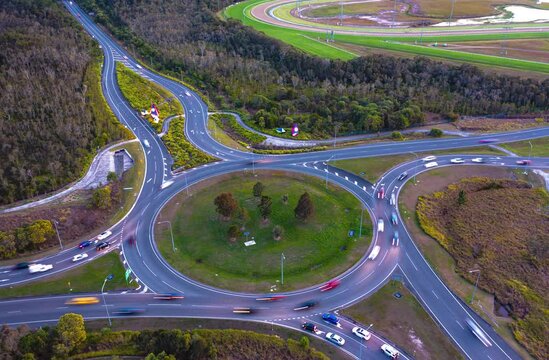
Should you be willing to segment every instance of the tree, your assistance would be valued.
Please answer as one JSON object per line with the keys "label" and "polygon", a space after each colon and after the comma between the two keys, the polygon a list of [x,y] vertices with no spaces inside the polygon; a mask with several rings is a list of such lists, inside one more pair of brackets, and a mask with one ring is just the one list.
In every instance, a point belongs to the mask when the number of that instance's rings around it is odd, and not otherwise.
{"label": "tree", "polygon": [[236,240],[236,239],[240,234],[240,229],[235,225],[231,225],[228,230],[228,235],[231,241],[232,240]]}
{"label": "tree", "polygon": [[118,180],[118,177],[116,173],[111,171],[110,171],[107,176],[107,181],[110,182],[114,182]]}
{"label": "tree", "polygon": [[441,137],[443,135],[443,131],[437,128],[432,128],[428,134],[429,136],[436,137]]}
{"label": "tree", "polygon": [[276,225],[273,228],[272,232],[273,234],[273,238],[278,241],[279,240],[281,239],[284,233],[284,230],[282,226]]}
{"label": "tree", "polygon": [[309,349],[310,343],[309,338],[306,336],[302,336],[300,339],[300,344],[305,350]]}
{"label": "tree", "polygon": [[404,138],[404,137],[401,132],[395,131],[394,130],[391,134],[392,139],[397,140],[403,140]]}
{"label": "tree", "polygon": [[52,225],[51,221],[47,220],[37,220],[27,227],[26,231],[27,237],[31,243],[36,245],[45,242],[49,238],[55,235],[55,232]]}
{"label": "tree", "polygon": [[16,255],[16,250],[17,252],[15,241],[15,236],[11,233],[4,232],[0,231],[0,259],[8,259]]}
{"label": "tree", "polygon": [[266,220],[268,217],[272,212],[272,199],[268,196],[262,196],[261,199],[260,203],[258,205],[259,210],[263,220]]}
{"label": "tree", "polygon": [[301,196],[295,209],[294,208],[295,217],[303,221],[308,219],[314,212],[314,205],[307,191],[301,195]]}
{"label": "tree", "polygon": [[459,205],[463,205],[465,204],[467,200],[465,191],[463,189],[459,191],[458,198],[458,203]]}
{"label": "tree", "polygon": [[111,187],[107,185],[107,186],[95,189],[92,196],[92,206],[99,209],[107,209],[111,207]]}
{"label": "tree", "polygon": [[247,209],[243,207],[239,207],[237,211],[236,216],[241,225],[243,226],[249,221],[250,217]]}
{"label": "tree", "polygon": [[264,190],[265,187],[264,186],[261,182],[257,182],[253,187],[253,194],[255,197],[259,197],[263,195],[262,194]]}
{"label": "tree", "polygon": [[237,202],[231,193],[222,193],[214,199],[214,203],[216,206],[216,211],[223,217],[227,219],[231,218],[235,212],[238,208]]}
{"label": "tree", "polygon": [[58,322],[57,326],[57,330],[59,337],[60,344],[64,346],[69,353],[72,351],[86,340],[86,331],[84,325],[84,320],[82,315],[73,313],[68,313],[61,316]]}

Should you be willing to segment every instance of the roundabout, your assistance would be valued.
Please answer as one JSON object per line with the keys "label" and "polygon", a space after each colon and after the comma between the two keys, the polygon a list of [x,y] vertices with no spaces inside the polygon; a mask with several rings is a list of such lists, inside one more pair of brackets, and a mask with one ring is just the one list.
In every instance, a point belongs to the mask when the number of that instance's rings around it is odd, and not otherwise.
{"label": "roundabout", "polygon": [[[25,323],[37,326],[57,321],[58,316],[68,311],[80,312],[87,320],[109,317],[108,306],[116,308],[129,304],[137,304],[145,311],[143,317],[183,317],[249,320],[274,324],[302,331],[302,322],[309,321],[318,325],[323,333],[309,335],[324,338],[324,332],[333,331],[347,341],[343,350],[354,359],[367,352],[369,358],[384,358],[379,346],[390,341],[373,335],[367,347],[352,334],[353,320],[341,319],[339,327],[322,321],[321,313],[337,311],[368,296],[392,279],[397,279],[405,283],[466,358],[499,359],[518,359],[519,355],[498,335],[494,329],[453,294],[440,279],[421,254],[403,225],[394,202],[389,201],[393,193],[397,202],[401,186],[415,174],[427,170],[420,159],[393,167],[375,184],[329,165],[331,160],[466,147],[476,145],[487,136],[480,136],[424,141],[395,142],[292,155],[261,156],[228,148],[214,141],[207,129],[207,107],[200,97],[185,86],[143,67],[116,42],[108,36],[75,4],[65,2],[66,7],[100,43],[105,55],[103,82],[105,95],[115,114],[142,142],[147,141],[145,180],[137,201],[125,219],[112,227],[111,250],[120,249],[124,265],[138,286],[135,292],[103,294],[104,303],[68,309],[64,303],[70,296],[47,297],[11,300],[0,303],[3,322],[13,325]],[[316,177],[318,181],[338,186],[354,196],[369,210],[374,229],[371,248],[379,246],[377,257],[370,252],[361,254],[362,258],[351,267],[338,275],[339,286],[329,291],[321,291],[319,284],[331,280],[329,275],[316,285],[277,293],[285,297],[279,301],[265,302],[256,300],[272,293],[235,292],[197,281],[183,271],[177,271],[162,255],[156,244],[155,229],[160,221],[161,209],[179,194],[188,192],[194,195],[201,183],[225,175],[233,176],[243,171],[255,173],[263,170],[287,171]],[[185,108],[185,135],[194,146],[222,161],[192,169],[176,175],[168,171],[171,158],[160,140],[127,105],[118,88],[114,72],[115,62],[122,62],[138,73],[172,92]],[[13,286],[76,267],[65,260],[80,250],[70,249],[43,260],[56,264],[54,271],[40,275],[14,273],[1,286]],[[549,127],[498,134],[498,142],[507,142],[549,136]],[[467,322],[475,322],[494,346],[486,347],[474,337],[467,327]],[[155,293],[184,293],[182,301],[168,303],[155,300]],[[516,167],[516,158],[502,157],[490,162],[487,166]],[[532,157],[532,164],[521,167],[549,169],[548,159]],[[437,158],[439,166],[464,166],[450,164],[451,155]],[[400,220],[394,225],[389,222],[393,210]],[[249,313],[234,313],[235,308],[254,309]],[[88,262],[104,254],[91,251]],[[396,245],[392,238],[395,230],[400,234],[400,240]],[[410,176],[404,181],[397,180],[404,171]],[[380,219],[385,221],[385,231],[376,225]],[[133,246],[126,241],[133,236],[136,240]],[[469,163],[474,156],[463,155]],[[381,189],[388,197],[378,196]],[[316,305],[303,307],[304,302]],[[333,221],[339,220],[333,213]]]}

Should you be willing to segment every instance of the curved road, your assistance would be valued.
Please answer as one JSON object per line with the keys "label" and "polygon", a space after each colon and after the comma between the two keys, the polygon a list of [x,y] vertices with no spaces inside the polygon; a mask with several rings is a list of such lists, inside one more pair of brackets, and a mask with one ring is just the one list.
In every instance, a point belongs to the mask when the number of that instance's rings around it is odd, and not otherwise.
{"label": "curved road", "polygon": [[[301,323],[306,320],[318,323],[322,332],[334,331],[348,340],[342,350],[355,357],[364,352],[374,358],[384,358],[378,346],[385,341],[375,337],[363,345],[350,333],[353,323],[343,319],[339,328],[321,322],[319,313],[343,308],[373,293],[393,276],[399,274],[420,300],[426,309],[468,359],[519,359],[518,355],[496,334],[494,330],[451,293],[429,266],[402,225],[391,226],[388,218],[394,209],[386,199],[378,199],[374,196],[382,185],[388,194],[398,194],[403,184],[395,179],[405,170],[411,175],[425,170],[420,159],[390,169],[376,186],[359,177],[328,165],[331,160],[476,146],[480,140],[489,136],[376,144],[329,151],[277,156],[261,156],[228,148],[216,142],[207,131],[207,108],[199,96],[184,86],[144,68],[88,18],[74,3],[64,2],[68,9],[101,45],[105,54],[102,85],[106,99],[121,122],[133,131],[141,141],[148,140],[150,147],[146,147],[146,176],[137,201],[127,216],[111,228],[113,235],[108,239],[116,246],[121,246],[125,262],[138,279],[139,289],[156,293],[177,292],[186,294],[183,301],[159,302],[150,294],[110,294],[105,297],[107,304],[70,308],[64,304],[68,296],[11,300],[0,302],[0,317],[7,324],[30,323],[37,325],[56,321],[61,314],[71,310],[81,313],[88,319],[105,318],[107,310],[115,310],[123,305],[134,304],[147,308],[147,316],[190,317],[240,319],[270,322],[300,330]],[[375,232],[371,247],[380,246],[380,254],[372,261],[365,256],[354,266],[339,277],[341,285],[333,291],[320,293],[318,286],[287,293],[285,299],[277,302],[257,302],[258,295],[229,292],[201,284],[177,272],[160,256],[153,238],[153,229],[158,212],[169,199],[192,184],[221,174],[256,169],[282,169],[305,173],[325,179],[350,191],[365,205],[375,223],[381,218],[385,219],[386,232]],[[173,162],[162,142],[147,123],[143,121],[122,97],[116,81],[115,61],[123,62],[137,73],[171,91],[185,107],[185,135],[196,147],[223,160],[173,176],[169,170]],[[35,275],[0,268],[0,286],[10,286],[67,270],[77,265],[69,260],[80,250],[70,249],[39,261],[54,264],[52,272]],[[548,136],[549,128],[497,134],[499,143]],[[478,323],[495,346],[485,348],[464,325],[467,317]],[[503,157],[490,159],[486,165],[515,167],[516,158]],[[231,310],[235,306],[254,307],[258,312],[245,316],[233,314]],[[312,309],[298,311],[292,310],[299,304],[312,298],[320,302]],[[535,168],[549,169],[549,161],[545,158],[532,158]],[[400,233],[400,246],[392,246],[392,234],[395,229]],[[136,246],[130,248],[123,240],[136,233]],[[450,156],[440,156],[437,160],[440,166],[449,165]],[[88,262],[100,255],[92,248]],[[38,300],[42,306],[33,306]],[[323,332],[315,335],[323,338]],[[473,156],[460,156],[469,159]]]}

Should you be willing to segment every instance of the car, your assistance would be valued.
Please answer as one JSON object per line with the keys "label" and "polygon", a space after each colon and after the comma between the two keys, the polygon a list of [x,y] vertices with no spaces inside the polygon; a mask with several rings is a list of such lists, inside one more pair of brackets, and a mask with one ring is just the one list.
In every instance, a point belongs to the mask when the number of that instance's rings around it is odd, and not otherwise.
{"label": "car", "polygon": [[379,199],[383,199],[385,195],[385,190],[384,186],[381,186],[380,190],[378,191],[377,198]]}
{"label": "car", "polygon": [[191,96],[191,95],[189,91],[185,91],[185,95],[189,97]]}
{"label": "car", "polygon": [[268,296],[255,299],[258,301],[277,301],[285,298],[287,296],[278,295],[274,295],[276,296]]}
{"label": "car", "polygon": [[372,251],[368,257],[368,259],[373,260],[377,257],[380,251],[380,246],[376,245],[372,250]]}
{"label": "car", "polygon": [[423,160],[421,161],[426,162],[430,162],[436,160],[436,156],[428,156],[421,159]]}
{"label": "car", "polygon": [[522,165],[529,165],[531,164],[531,160],[519,160],[515,162],[517,163],[515,164]]}
{"label": "car", "polygon": [[169,293],[165,294],[156,294],[154,297],[154,299],[161,300],[172,300],[183,299],[184,297],[183,295],[172,293]]}
{"label": "car", "polygon": [[33,265],[29,265],[28,270],[29,268],[29,273],[45,272],[46,271],[50,270],[54,267],[53,266],[52,264],[31,264]]}
{"label": "car", "polygon": [[384,344],[381,346],[381,350],[388,356],[394,359],[396,359],[398,358],[400,354],[395,348],[388,344]]}
{"label": "car", "polygon": [[426,168],[430,168],[438,166],[438,163],[433,161],[433,162],[426,163],[424,166]]}
{"label": "car", "polygon": [[303,323],[302,326],[303,329],[311,332],[315,332],[316,334],[317,329],[316,325],[312,323],[310,323],[306,322],[308,323]]}
{"label": "car", "polygon": [[83,254],[78,254],[74,256],[73,257],[72,261],[75,262],[79,261],[88,257],[88,254],[86,253],[81,253]]}
{"label": "car", "polygon": [[352,333],[356,335],[358,337],[365,340],[369,340],[371,337],[371,333],[364,329],[359,327],[355,327],[352,329]]}
{"label": "car", "polygon": [[499,140],[494,138],[490,138],[488,139],[482,139],[478,142],[481,143],[491,143],[496,142]]}
{"label": "car", "polygon": [[113,314],[118,315],[123,315],[121,316],[128,315],[132,315],[141,314],[145,312],[145,309],[136,307],[124,307],[126,308],[121,308],[114,311]]}
{"label": "car", "polygon": [[475,163],[484,163],[484,159],[482,158],[473,158],[471,161]]}
{"label": "car", "polygon": [[79,249],[82,249],[91,245],[92,243],[92,241],[88,240],[84,241],[82,241],[78,246]]}
{"label": "car", "polygon": [[482,342],[484,346],[488,347],[492,346],[492,344],[485,333],[484,332],[472,319],[466,317],[465,321],[467,325],[474,335]]}
{"label": "car", "polygon": [[233,308],[233,313],[240,314],[249,314],[253,313],[253,309],[246,307],[237,307]]}
{"label": "car", "polygon": [[328,291],[333,289],[340,285],[340,281],[338,280],[332,280],[322,286],[321,285],[320,291]]}
{"label": "car", "polygon": [[395,246],[399,246],[399,235],[398,231],[395,231],[392,239],[392,245]]}
{"label": "car", "polygon": [[384,220],[382,219],[378,219],[378,221],[377,228],[378,232],[384,232]]}
{"label": "car", "polygon": [[135,244],[136,240],[135,241],[135,236],[132,235],[128,238],[127,243],[128,241],[128,245],[133,246]]}
{"label": "car", "polygon": [[328,313],[324,313],[323,315],[322,313],[322,318],[324,321],[334,325],[338,325],[339,324],[339,320],[334,314]]}
{"label": "car", "polygon": [[111,245],[107,242],[101,242],[96,245],[96,251],[100,251],[105,249],[109,247]]}
{"label": "car", "polygon": [[398,219],[397,215],[395,211],[393,211],[391,215],[391,223],[394,225],[398,225]]}
{"label": "car", "polygon": [[66,301],[65,304],[70,305],[84,305],[95,304],[99,303],[99,299],[96,297],[76,297],[78,298],[73,298]]}
{"label": "car", "polygon": [[302,303],[292,310],[298,311],[299,310],[303,310],[311,308],[317,305],[317,302],[312,300],[310,300],[303,303]]}
{"label": "car", "polygon": [[98,241],[99,240],[103,240],[107,238],[111,235],[112,235],[112,232],[108,230],[104,232],[97,236]]}
{"label": "car", "polygon": [[450,160],[451,163],[456,164],[460,164],[465,162],[465,160],[461,158],[454,158]]}
{"label": "car", "polygon": [[326,339],[329,341],[334,343],[339,346],[343,346],[345,344],[345,340],[340,336],[331,332],[328,332],[326,335]]}
{"label": "car", "polygon": [[392,192],[390,197],[389,200],[390,205],[395,206],[396,202],[396,196],[394,192]]}
{"label": "car", "polygon": [[403,181],[406,177],[407,179],[408,174],[409,173],[405,172],[401,174],[400,174],[397,179],[399,181]]}
{"label": "car", "polygon": [[28,269],[31,264],[27,262],[20,262],[13,266],[13,270],[17,270]]}

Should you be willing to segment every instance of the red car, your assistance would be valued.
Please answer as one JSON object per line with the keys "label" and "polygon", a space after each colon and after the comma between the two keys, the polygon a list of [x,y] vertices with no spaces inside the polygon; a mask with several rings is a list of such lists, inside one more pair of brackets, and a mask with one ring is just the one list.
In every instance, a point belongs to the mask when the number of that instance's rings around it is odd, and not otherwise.
{"label": "red car", "polygon": [[258,301],[277,301],[282,299],[286,297],[281,295],[278,295],[274,296],[269,296],[255,299]]}
{"label": "red car", "polygon": [[378,199],[383,199],[385,195],[385,190],[384,186],[382,186],[379,191],[377,195]]}
{"label": "red car", "polygon": [[483,139],[478,142],[480,143],[491,143],[496,142],[499,140],[497,139],[492,138],[488,139]]}
{"label": "red car", "polygon": [[320,289],[320,291],[328,291],[333,289],[340,285],[340,281],[338,280],[333,280],[323,285]]}
{"label": "red car", "polygon": [[529,165],[531,164],[531,160],[519,160],[515,162],[519,165]]}

